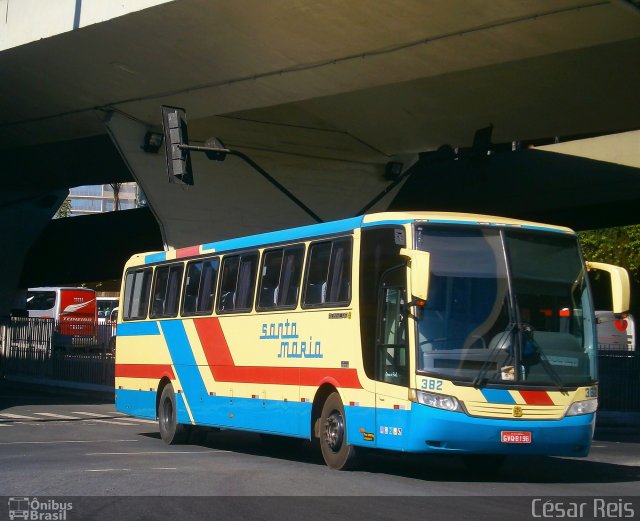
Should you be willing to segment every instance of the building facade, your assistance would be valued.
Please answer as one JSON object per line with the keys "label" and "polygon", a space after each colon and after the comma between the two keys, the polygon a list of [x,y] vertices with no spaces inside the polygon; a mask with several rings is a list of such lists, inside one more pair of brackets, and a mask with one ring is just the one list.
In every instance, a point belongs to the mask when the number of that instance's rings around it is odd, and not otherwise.
{"label": "building facade", "polygon": [[69,198],[71,205],[70,216],[74,216],[108,212],[116,210],[122,210],[131,209],[146,205],[143,194],[135,182],[117,184],[115,185],[107,184],[76,187],[70,189]]}

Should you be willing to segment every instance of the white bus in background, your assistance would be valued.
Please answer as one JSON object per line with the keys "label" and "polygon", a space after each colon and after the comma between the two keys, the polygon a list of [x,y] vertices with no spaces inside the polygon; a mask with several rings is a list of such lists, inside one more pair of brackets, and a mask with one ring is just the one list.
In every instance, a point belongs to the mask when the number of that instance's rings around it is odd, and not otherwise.
{"label": "white bus in background", "polygon": [[598,345],[598,349],[602,351],[624,351],[635,352],[636,348],[635,327],[635,321],[633,316],[629,315],[624,318],[616,318],[612,311],[595,311],[597,327]]}
{"label": "white bus in background", "polygon": [[111,312],[118,306],[118,297],[111,297],[99,296],[97,298],[98,320],[98,324],[105,324],[109,323],[110,319]]}
{"label": "white bus in background", "polygon": [[98,321],[97,317],[96,294],[93,289],[78,287],[36,287],[26,289],[26,311],[30,320],[41,325],[46,325],[45,321],[37,319],[48,319],[53,321],[53,330],[52,345],[54,349],[67,349],[90,346],[96,343]]}

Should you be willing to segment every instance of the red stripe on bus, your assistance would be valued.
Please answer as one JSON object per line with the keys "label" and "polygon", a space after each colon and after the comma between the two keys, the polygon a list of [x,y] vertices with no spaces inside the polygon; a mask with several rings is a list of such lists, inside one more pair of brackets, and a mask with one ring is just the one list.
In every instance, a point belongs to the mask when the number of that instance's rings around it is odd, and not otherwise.
{"label": "red stripe on bus", "polygon": [[525,401],[527,405],[554,405],[554,402],[546,391],[525,391],[521,390],[520,393],[522,397]]}
{"label": "red stripe on bus", "polygon": [[362,388],[356,369],[348,368],[311,368],[256,366],[236,366],[234,362],[218,319],[218,318],[195,319],[194,323],[213,377],[217,381],[235,383],[281,384],[286,385],[318,386],[329,378],[335,380],[338,386],[345,388]]}
{"label": "red stripe on bus", "polygon": [[115,377],[141,378],[160,379],[165,376],[172,380],[175,380],[175,376],[171,365],[155,364],[116,364],[115,369]]}
{"label": "red stripe on bus", "polygon": [[223,331],[217,318],[208,318],[204,319],[195,319],[194,324],[200,340],[209,366],[234,366],[235,364],[227,344]]}
{"label": "red stripe on bus", "polygon": [[341,388],[362,388],[356,369],[327,368],[268,367],[257,366],[212,366],[211,371],[215,381],[234,383],[246,383],[296,385],[318,387],[327,376],[333,378]]}
{"label": "red stripe on bus", "polygon": [[195,256],[200,254],[200,251],[199,246],[192,246],[188,247],[182,248],[176,250],[176,258],[178,259],[182,258]]}

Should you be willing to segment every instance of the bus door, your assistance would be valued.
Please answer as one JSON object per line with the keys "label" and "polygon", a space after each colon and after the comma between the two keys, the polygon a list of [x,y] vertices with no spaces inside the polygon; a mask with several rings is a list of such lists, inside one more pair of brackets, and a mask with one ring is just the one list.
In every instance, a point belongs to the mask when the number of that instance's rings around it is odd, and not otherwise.
{"label": "bus door", "polygon": [[377,446],[382,448],[397,449],[402,448],[407,425],[409,411],[408,392],[409,379],[408,316],[406,293],[406,275],[405,266],[390,269],[383,274],[379,290],[376,344],[376,432]]}

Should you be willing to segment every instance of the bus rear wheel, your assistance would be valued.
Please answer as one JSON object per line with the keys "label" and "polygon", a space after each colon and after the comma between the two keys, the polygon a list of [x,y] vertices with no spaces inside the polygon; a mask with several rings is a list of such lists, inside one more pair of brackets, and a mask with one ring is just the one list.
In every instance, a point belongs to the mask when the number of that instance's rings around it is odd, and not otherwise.
{"label": "bus rear wheel", "polygon": [[328,396],[324,404],[320,419],[320,445],[322,454],[325,462],[330,468],[338,470],[347,470],[355,468],[358,462],[357,460],[355,447],[347,443],[346,428],[346,422],[343,404],[338,393],[334,392]]}
{"label": "bus rear wheel", "polygon": [[172,384],[170,383],[163,388],[158,408],[158,418],[160,434],[163,441],[168,444],[177,444],[184,443],[188,436],[188,427],[182,424],[178,424],[176,420],[176,402],[175,395]]}

